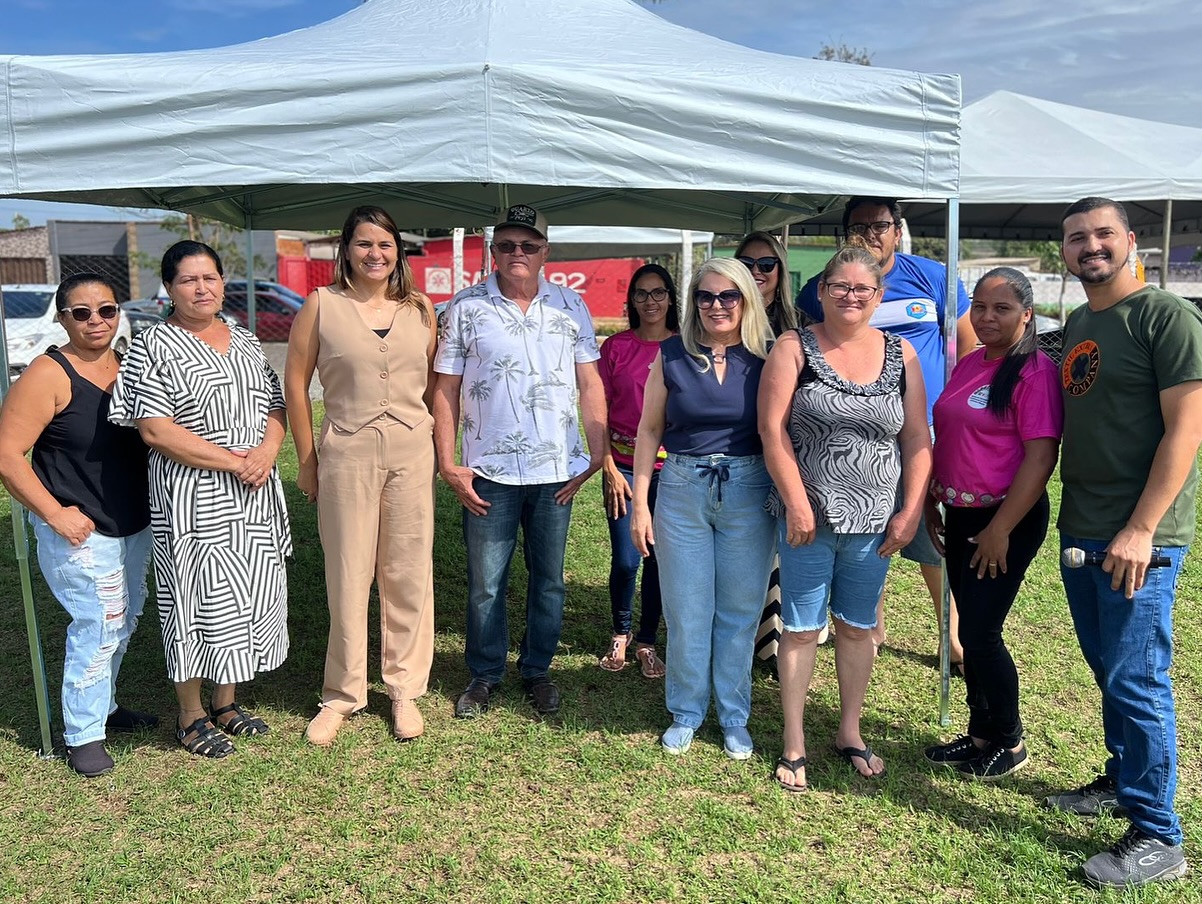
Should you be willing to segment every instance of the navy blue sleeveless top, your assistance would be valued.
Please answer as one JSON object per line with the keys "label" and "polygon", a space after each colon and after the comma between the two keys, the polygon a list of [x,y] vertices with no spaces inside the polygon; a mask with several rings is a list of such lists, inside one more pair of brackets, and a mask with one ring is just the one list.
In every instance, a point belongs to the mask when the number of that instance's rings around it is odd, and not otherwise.
{"label": "navy blue sleeveless top", "polygon": [[136,429],[112,425],[107,418],[112,395],[79,375],[61,353],[53,348],[46,353],[64,369],[70,380],[71,398],[67,406],[52,419],[34,444],[31,460],[34,473],[55,499],[64,506],[76,506],[95,523],[98,534],[114,537],[130,536],[146,528],[150,521],[147,457],[149,452]]}
{"label": "navy blue sleeveless top", "polygon": [[720,454],[743,456],[762,454],[762,443],[758,431],[756,399],[764,361],[751,353],[742,344],[726,348],[726,372],[724,382],[718,383],[711,360],[709,369],[703,371],[700,363],[688,354],[679,336],[673,336],[660,343],[667,392],[666,421],[662,444],[669,453],[697,456]]}

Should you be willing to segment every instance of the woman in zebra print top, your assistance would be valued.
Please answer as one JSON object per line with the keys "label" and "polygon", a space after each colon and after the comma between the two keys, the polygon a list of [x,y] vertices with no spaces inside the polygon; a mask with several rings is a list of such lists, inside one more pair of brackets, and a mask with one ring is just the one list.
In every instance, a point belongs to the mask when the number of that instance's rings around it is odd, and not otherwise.
{"label": "woman in zebra print top", "polygon": [[[224,299],[223,267],[217,252],[205,243],[182,240],[169,248],[162,259],[162,278],[173,305],[169,318],[135,336],[114,388],[108,419],[119,425],[136,426],[149,449],[149,486],[157,599],[169,678],[174,682],[180,709],[176,737],[191,754],[217,759],[235,752],[230,736],[265,735],[269,726],[236,703],[236,685],[281,665],[288,653],[286,556],[291,555],[292,543],[285,501],[275,461],[285,435],[284,401],[279,380],[253,334],[216,318]],[[209,712],[201,698],[203,680],[214,684]]]}
{"label": "woman in zebra print top", "polygon": [[914,349],[904,340],[868,326],[881,297],[881,271],[873,255],[853,240],[830,260],[818,284],[825,320],[781,337],[767,359],[758,399],[759,422],[766,462],[775,484],[768,506],[778,520],[783,630],[777,655],[784,720],[784,749],[776,770],[776,780],[789,791],[805,790],[806,747],[803,726],[805,699],[815,663],[818,634],[827,623],[827,606],[839,623],[835,643],[842,716],[835,738],[835,750],[860,774],[869,778],[884,772],[884,763],[862,739],[860,717],[874,658],[871,631],[890,556],[911,540],[916,532],[930,469],[930,449],[922,374]]}

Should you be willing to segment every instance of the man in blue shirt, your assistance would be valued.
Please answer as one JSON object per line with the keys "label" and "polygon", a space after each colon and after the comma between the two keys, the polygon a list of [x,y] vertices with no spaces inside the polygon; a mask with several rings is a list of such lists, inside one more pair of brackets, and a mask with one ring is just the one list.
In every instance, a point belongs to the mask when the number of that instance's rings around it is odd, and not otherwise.
{"label": "man in blue shirt", "polygon": [[[884,296],[869,324],[908,340],[914,346],[921,364],[926,391],[928,423],[932,423],[931,410],[944,385],[946,358],[943,329],[947,298],[947,274],[945,264],[896,251],[901,235],[901,211],[896,199],[872,197],[852,197],[843,212],[844,234],[861,236],[880,264],[884,283]],[[941,560],[928,535],[925,523],[921,523],[913,541],[901,551],[903,556],[919,564],[937,613],[941,611]],[[978,342],[969,317],[970,300],[962,283],[958,282],[956,345],[958,358],[974,350]],[[824,319],[817,292],[818,275],[805,284],[797,298],[797,306],[815,322]],[[957,636],[958,621],[953,604],[950,633],[952,665],[962,667],[963,651]],[[883,597],[873,635],[878,646],[885,640]]]}

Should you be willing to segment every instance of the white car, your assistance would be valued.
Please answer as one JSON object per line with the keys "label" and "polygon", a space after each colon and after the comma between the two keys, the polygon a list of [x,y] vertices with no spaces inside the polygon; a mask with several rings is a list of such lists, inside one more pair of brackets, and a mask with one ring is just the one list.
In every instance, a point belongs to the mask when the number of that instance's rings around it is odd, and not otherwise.
{"label": "white car", "polygon": [[[53,300],[58,286],[51,284],[17,284],[0,286],[7,343],[9,371],[11,377],[19,375],[36,357],[52,345],[59,346],[67,343],[68,337],[57,316]],[[112,346],[118,353],[124,353],[131,343],[131,331],[127,318],[119,315]]]}

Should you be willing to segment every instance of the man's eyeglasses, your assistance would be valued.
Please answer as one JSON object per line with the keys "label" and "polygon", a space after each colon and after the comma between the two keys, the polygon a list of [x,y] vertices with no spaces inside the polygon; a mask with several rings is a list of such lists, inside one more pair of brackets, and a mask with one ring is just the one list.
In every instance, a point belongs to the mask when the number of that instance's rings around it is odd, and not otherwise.
{"label": "man's eyeglasses", "polygon": [[869,223],[862,223],[850,224],[847,229],[848,234],[866,237],[870,232],[874,235],[882,235],[900,224],[892,220],[882,220]]}
{"label": "man's eyeglasses", "polygon": [[528,256],[534,256],[544,249],[547,245],[530,241],[515,242],[513,241],[503,240],[493,242],[491,246],[494,251],[507,255],[515,253],[516,250],[520,248],[523,253]]}
{"label": "man's eyeglasses", "polygon": [[727,310],[732,309],[742,301],[742,293],[737,289],[730,289],[715,293],[699,289],[694,292],[694,301],[700,309],[710,309],[716,304]]}
{"label": "man's eyeglasses", "polygon": [[95,309],[80,306],[61,310],[59,313],[63,315],[70,315],[73,320],[79,323],[87,323],[95,313],[105,320],[113,320],[119,312],[118,306],[114,304],[108,304]]}
{"label": "man's eyeglasses", "polygon": [[669,294],[667,289],[660,287],[648,291],[637,289],[632,293],[632,301],[636,304],[646,304],[649,299],[659,303],[661,303],[667,299]]}
{"label": "man's eyeglasses", "polygon": [[740,256],[736,259],[745,266],[750,271],[754,271],[757,267],[763,275],[772,273],[780,262],[775,256],[769,256],[756,258]]}
{"label": "man's eyeglasses", "polygon": [[880,288],[875,286],[865,285],[857,285],[853,286],[845,283],[824,283],[827,293],[831,298],[838,299],[846,298],[850,293],[857,301],[867,301],[873,298]]}

